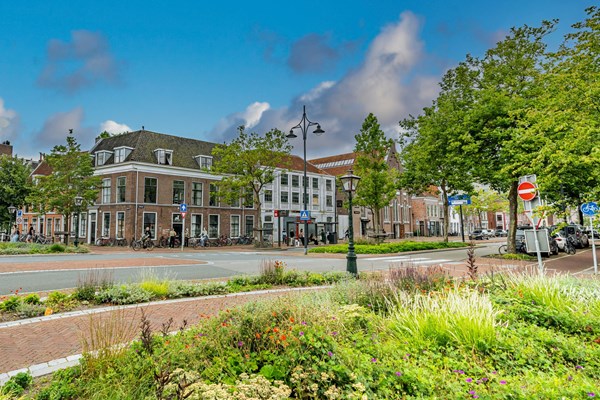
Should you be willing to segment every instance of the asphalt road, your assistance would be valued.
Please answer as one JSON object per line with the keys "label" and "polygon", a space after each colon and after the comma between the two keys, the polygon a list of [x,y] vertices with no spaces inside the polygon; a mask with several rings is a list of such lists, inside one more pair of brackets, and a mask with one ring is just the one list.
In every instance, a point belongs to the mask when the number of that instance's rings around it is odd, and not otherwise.
{"label": "asphalt road", "polygon": [[[47,256],[0,256],[0,267],[4,268],[0,274],[0,295],[6,295],[17,289],[22,288],[20,292],[38,292],[76,287],[79,281],[85,278],[91,269],[101,269],[116,282],[138,282],[149,276],[163,278],[184,280],[217,278],[226,278],[238,275],[257,274],[260,270],[262,264],[270,260],[282,260],[292,269],[320,272],[331,271],[344,271],[346,267],[346,258],[342,255],[335,256],[311,254],[304,257],[302,250],[293,248],[285,251],[267,251],[245,252],[229,250],[225,248],[214,250],[192,250],[181,252],[134,252],[130,251],[93,254]],[[439,251],[427,251],[405,254],[379,256],[373,255],[361,255],[358,259],[358,271],[373,270],[386,270],[392,266],[409,265],[463,265],[467,257],[466,249]],[[561,255],[543,259],[547,269],[571,273],[589,273],[593,266],[591,249],[582,249],[573,256]],[[481,242],[476,249],[476,256],[480,257],[497,252],[500,242]],[[32,271],[19,270],[19,265],[35,265]],[[62,263],[70,268],[48,267],[51,260],[53,265]],[[123,266],[106,268],[102,266],[109,261],[112,265],[122,263]],[[161,265],[170,260],[175,260],[181,265]]]}

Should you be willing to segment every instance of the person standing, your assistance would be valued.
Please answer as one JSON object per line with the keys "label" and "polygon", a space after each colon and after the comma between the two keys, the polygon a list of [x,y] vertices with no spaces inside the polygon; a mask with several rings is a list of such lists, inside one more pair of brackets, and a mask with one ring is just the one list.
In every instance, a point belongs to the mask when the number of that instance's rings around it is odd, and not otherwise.
{"label": "person standing", "polygon": [[170,248],[174,248],[176,233],[176,232],[172,227],[169,233],[169,246]]}
{"label": "person standing", "polygon": [[326,235],[324,229],[322,229],[320,233],[321,241],[324,244],[326,244]]}

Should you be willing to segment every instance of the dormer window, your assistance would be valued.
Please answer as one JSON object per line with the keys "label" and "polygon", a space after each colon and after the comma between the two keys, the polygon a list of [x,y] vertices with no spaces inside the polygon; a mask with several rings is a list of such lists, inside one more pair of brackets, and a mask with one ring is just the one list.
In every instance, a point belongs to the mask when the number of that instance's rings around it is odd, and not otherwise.
{"label": "dormer window", "polygon": [[156,149],[154,152],[156,156],[157,162],[158,164],[165,165],[172,165],[172,155],[173,151],[172,150],[160,149]]}
{"label": "dormer window", "polygon": [[131,152],[132,152],[133,148],[125,146],[121,146],[123,147],[118,147],[114,148],[114,163],[119,163],[124,162]]}
{"label": "dormer window", "polygon": [[95,153],[95,165],[97,166],[101,166],[105,164],[111,156],[112,152],[108,151],[99,151]]}
{"label": "dormer window", "polygon": [[213,159],[211,156],[207,156],[199,155],[195,157],[195,159],[201,169],[209,169],[212,167],[212,163]]}

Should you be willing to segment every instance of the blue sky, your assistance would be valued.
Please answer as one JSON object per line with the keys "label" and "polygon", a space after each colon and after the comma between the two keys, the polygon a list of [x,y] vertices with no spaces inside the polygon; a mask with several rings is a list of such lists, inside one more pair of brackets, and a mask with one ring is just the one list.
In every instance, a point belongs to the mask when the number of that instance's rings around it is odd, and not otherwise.
{"label": "blue sky", "polygon": [[[560,24],[550,40],[557,45],[573,23],[585,19],[585,8],[594,3],[577,0],[415,1],[347,1],[257,2],[235,1],[208,2],[194,1],[32,1],[0,1],[0,140],[10,140],[19,156],[34,156],[64,142],[68,129],[73,128],[83,148],[89,148],[102,129],[113,133],[144,128],[149,130],[217,142],[229,141],[236,133],[236,127],[242,124],[259,133],[275,127],[287,132],[302,117],[302,105],[306,105],[309,119],[322,123],[325,135],[307,138],[308,158],[351,151],[364,118],[373,111],[389,137],[397,137],[398,121],[432,103],[442,73],[464,59],[467,53],[480,56],[513,27],[525,24],[538,26],[542,20],[558,18]],[[301,140],[295,139],[295,153],[302,150]]]}

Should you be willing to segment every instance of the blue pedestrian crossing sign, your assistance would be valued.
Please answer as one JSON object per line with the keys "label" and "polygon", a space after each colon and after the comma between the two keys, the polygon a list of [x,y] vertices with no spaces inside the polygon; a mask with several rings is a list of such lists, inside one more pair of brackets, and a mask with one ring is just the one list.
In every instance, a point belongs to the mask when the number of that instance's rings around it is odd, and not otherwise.
{"label": "blue pedestrian crossing sign", "polygon": [[309,221],[310,219],[310,212],[307,210],[301,210],[300,213],[300,220],[303,221]]}
{"label": "blue pedestrian crossing sign", "polygon": [[187,204],[183,203],[179,205],[179,211],[183,213],[187,212]]}

